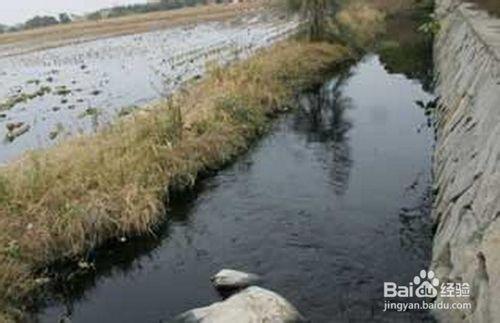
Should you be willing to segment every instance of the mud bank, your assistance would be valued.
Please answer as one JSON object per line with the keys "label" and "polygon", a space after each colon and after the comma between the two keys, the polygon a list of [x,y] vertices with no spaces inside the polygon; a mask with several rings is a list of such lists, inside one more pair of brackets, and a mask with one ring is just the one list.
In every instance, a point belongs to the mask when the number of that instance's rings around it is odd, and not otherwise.
{"label": "mud bank", "polygon": [[495,322],[500,316],[500,255],[497,250],[500,243],[500,223],[497,218],[500,213],[500,170],[499,166],[500,150],[500,116],[498,109],[500,102],[500,36],[498,32],[500,21],[484,12],[478,11],[471,5],[449,0],[439,0],[436,11],[442,27],[435,41],[435,65],[438,77],[437,90],[440,100],[437,116],[438,139],[434,162],[435,182],[435,202],[433,214],[436,225],[432,265],[442,282],[466,282],[471,285],[470,310],[441,311],[437,314],[439,320],[446,322]]}

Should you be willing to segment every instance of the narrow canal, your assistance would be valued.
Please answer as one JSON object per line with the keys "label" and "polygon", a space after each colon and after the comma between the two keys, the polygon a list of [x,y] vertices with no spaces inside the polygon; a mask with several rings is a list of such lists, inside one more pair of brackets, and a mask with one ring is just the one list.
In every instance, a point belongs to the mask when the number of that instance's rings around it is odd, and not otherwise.
{"label": "narrow canal", "polygon": [[230,166],[202,183],[193,195],[175,203],[169,211],[168,220],[156,238],[132,240],[97,253],[95,261],[96,271],[76,275],[53,288],[42,311],[34,315],[40,322],[55,322],[64,314],[74,322],[160,322],[191,308],[206,305],[220,299],[209,281],[209,276],[222,268],[232,268],[257,273],[263,276],[262,286],[278,292],[290,300],[313,322],[419,322],[431,320],[427,313],[383,313],[383,281],[392,281],[406,284],[422,269],[427,268],[430,254],[431,228],[429,216],[431,175],[430,171],[433,137],[428,118],[415,102],[433,99],[419,81],[400,74],[388,72],[380,56],[372,54],[365,57],[348,71],[334,77],[319,90],[303,94],[299,100],[301,109],[278,120],[271,131],[247,153]]}

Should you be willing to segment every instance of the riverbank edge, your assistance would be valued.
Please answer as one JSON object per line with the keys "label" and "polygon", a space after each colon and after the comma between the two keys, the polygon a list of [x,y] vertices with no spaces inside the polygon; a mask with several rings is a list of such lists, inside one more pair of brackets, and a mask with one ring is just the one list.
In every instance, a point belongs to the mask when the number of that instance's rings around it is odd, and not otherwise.
{"label": "riverbank edge", "polygon": [[500,281],[500,256],[498,252],[500,225],[499,217],[500,211],[500,172],[498,167],[499,159],[500,116],[498,110],[500,95],[498,77],[500,73],[500,51],[498,31],[500,21],[459,0],[437,0],[435,14],[441,27],[435,41],[434,57],[437,79],[436,91],[440,98],[437,113],[437,141],[433,166],[435,177],[434,191],[436,195],[433,210],[433,217],[436,229],[433,245],[433,257],[431,266],[442,283],[468,283],[470,287],[470,297],[460,299],[439,297],[436,302],[471,303],[471,308],[438,311],[434,313],[440,322],[495,322],[500,316],[500,297],[498,288]]}
{"label": "riverbank edge", "polygon": [[37,276],[41,268],[60,259],[72,259],[85,267],[84,253],[110,240],[148,233],[165,218],[165,200],[172,192],[192,187],[202,173],[219,168],[247,149],[250,143],[264,133],[271,120],[278,114],[288,110],[296,93],[322,82],[321,74],[354,58],[352,52],[341,45],[287,41],[262,51],[252,58],[227,69],[216,68],[202,81],[190,85],[167,101],[145,109],[122,120],[102,133],[73,139],[49,150],[28,154],[20,160],[0,169],[0,241],[2,266],[0,270],[0,305],[5,313],[0,321],[17,320],[23,316],[22,300],[47,283],[47,277]]}

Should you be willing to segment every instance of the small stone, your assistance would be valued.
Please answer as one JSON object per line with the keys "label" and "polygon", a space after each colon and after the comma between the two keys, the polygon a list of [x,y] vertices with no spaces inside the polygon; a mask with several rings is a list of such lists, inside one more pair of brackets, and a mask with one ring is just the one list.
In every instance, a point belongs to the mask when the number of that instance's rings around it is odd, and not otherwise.
{"label": "small stone", "polygon": [[50,278],[45,277],[35,278],[35,283],[38,285],[44,285],[50,282]]}
{"label": "small stone", "polygon": [[215,287],[219,289],[234,289],[247,287],[256,283],[260,280],[259,276],[254,274],[230,269],[223,269],[212,277],[211,280]]}

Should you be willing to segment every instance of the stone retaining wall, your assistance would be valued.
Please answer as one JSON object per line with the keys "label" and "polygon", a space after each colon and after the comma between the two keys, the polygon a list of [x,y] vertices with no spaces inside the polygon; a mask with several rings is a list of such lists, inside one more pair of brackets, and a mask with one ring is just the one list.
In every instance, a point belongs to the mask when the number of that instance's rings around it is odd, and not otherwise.
{"label": "stone retaining wall", "polygon": [[438,127],[438,139],[434,162],[435,184],[435,202],[433,214],[436,225],[431,268],[435,271],[442,282],[470,282],[472,310],[440,310],[435,313],[439,320],[445,322],[500,322],[500,130],[500,20],[491,18],[485,13],[474,10],[471,6],[452,0],[437,0],[436,14],[440,21],[441,29],[436,39],[434,57],[437,76],[437,93],[440,97],[440,104],[437,111]]}

